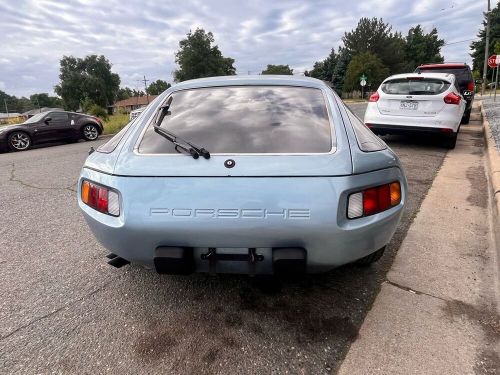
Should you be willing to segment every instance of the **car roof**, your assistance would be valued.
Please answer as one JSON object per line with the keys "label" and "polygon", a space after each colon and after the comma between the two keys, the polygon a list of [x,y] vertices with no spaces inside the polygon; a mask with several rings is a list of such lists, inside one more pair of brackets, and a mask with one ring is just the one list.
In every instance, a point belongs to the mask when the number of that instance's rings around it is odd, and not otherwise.
{"label": "car roof", "polygon": [[437,63],[433,64],[423,64],[417,67],[420,69],[441,69],[460,68],[469,68],[469,66],[465,63]]}
{"label": "car roof", "polygon": [[389,77],[384,80],[384,82],[388,80],[403,78],[416,78],[420,77],[427,78],[435,78],[442,79],[446,80],[451,83],[455,78],[455,75],[451,73],[429,73],[425,72],[423,73],[407,73],[394,75]]}
{"label": "car roof", "polygon": [[173,86],[172,87],[174,91],[193,88],[245,85],[260,85],[283,86],[293,86],[317,88],[320,89],[328,87],[323,81],[313,78],[302,76],[288,75],[236,75],[232,76],[224,76],[205,78],[195,79],[181,82]]}

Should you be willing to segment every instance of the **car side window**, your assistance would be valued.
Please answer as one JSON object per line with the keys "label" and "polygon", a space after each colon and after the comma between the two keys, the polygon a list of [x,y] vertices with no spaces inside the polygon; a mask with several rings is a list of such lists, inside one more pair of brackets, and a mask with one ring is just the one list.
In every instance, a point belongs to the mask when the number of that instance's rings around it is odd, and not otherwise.
{"label": "car side window", "polygon": [[63,112],[53,112],[49,114],[48,113],[47,117],[50,117],[52,122],[67,122],[68,120],[68,114]]}

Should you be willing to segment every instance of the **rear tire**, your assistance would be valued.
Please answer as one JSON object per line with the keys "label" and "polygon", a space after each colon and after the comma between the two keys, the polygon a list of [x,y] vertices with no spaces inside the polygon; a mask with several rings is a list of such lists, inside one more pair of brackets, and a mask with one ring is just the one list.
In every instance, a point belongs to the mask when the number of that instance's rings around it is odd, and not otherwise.
{"label": "rear tire", "polygon": [[445,148],[450,149],[450,150],[455,148],[458,134],[458,132],[451,137],[447,138],[446,137],[444,144]]}
{"label": "rear tire", "polygon": [[470,120],[471,110],[471,109],[465,111],[461,121],[461,124],[468,124]]}
{"label": "rear tire", "polygon": [[360,259],[355,262],[356,265],[364,267],[371,265],[373,263],[378,261],[383,255],[385,250],[385,246],[371,254]]}
{"label": "rear tire", "polygon": [[92,124],[88,124],[84,126],[82,130],[83,138],[87,141],[93,141],[98,139],[99,133],[98,127]]}

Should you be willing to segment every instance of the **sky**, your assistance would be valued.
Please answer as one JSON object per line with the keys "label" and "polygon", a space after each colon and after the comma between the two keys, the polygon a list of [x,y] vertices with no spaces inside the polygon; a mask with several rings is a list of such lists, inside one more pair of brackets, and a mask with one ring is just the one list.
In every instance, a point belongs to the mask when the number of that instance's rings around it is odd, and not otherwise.
{"label": "sky", "polygon": [[[235,59],[236,74],[258,74],[269,64],[289,64],[297,74],[311,68],[315,61],[326,58],[332,47],[337,49],[345,32],[355,28],[360,17],[380,17],[405,35],[410,27],[420,23],[428,33],[435,26],[440,37],[450,44],[441,49],[446,61],[470,62],[469,50],[470,40],[476,37],[487,5],[487,0],[275,0],[207,0],[157,1],[141,0],[67,0],[63,1],[41,0],[0,0],[0,33],[2,40],[0,51],[0,90],[19,97],[44,92],[54,94],[53,88],[59,81],[59,60],[65,55],[81,57],[91,54],[104,54],[113,65],[112,70],[120,75],[122,86],[138,89],[145,88],[140,80],[145,75],[149,81],[161,79],[172,82],[172,72],[176,69],[175,54],[179,47],[178,43],[190,31],[200,27],[213,32],[217,44],[224,55]],[[492,0],[493,8],[499,0]]]}

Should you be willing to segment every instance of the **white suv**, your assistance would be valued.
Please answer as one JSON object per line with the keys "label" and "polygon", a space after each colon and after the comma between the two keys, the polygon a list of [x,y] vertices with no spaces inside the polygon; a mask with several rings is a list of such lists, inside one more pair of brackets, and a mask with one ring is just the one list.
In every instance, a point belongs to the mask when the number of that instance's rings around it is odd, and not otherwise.
{"label": "white suv", "polygon": [[131,111],[129,115],[129,119],[130,121],[136,118],[144,111],[145,107],[142,107]]}
{"label": "white suv", "polygon": [[442,134],[447,148],[454,149],[461,120],[467,103],[460,93],[456,78],[453,74],[437,73],[409,73],[391,76],[384,81],[375,93],[370,96],[369,103],[365,115],[364,122],[374,133],[382,135],[389,134],[419,133],[424,132]]}

